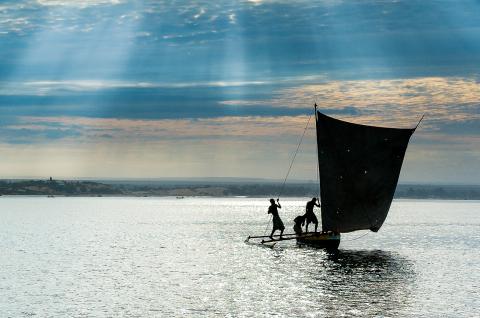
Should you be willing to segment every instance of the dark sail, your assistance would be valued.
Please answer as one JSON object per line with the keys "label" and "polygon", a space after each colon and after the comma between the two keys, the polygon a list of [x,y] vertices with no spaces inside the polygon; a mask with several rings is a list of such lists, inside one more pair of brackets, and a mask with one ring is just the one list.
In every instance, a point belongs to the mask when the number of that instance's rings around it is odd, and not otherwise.
{"label": "dark sail", "polygon": [[405,152],[410,138],[415,129],[405,129],[385,128],[355,124],[335,119],[318,112],[316,125],[320,176],[322,223],[323,230],[331,230],[339,233],[365,229],[369,229],[375,232],[379,230],[387,216],[396,187]]}

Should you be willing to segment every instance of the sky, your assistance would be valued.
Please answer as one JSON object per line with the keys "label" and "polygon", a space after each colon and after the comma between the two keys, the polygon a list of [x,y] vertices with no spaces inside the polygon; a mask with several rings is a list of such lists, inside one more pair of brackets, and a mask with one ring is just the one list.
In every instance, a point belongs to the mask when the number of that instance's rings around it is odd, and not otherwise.
{"label": "sky", "polygon": [[[300,0],[136,1],[120,0],[1,0],[0,5],[0,178],[178,178],[227,177],[283,179],[315,102],[321,111],[334,117],[358,123],[394,127],[414,127],[424,113],[424,119],[412,138],[404,162],[400,182],[479,184],[480,176],[480,1],[372,0],[345,1],[339,0],[308,1]],[[290,176],[294,180],[316,180],[315,132],[310,124]]]}

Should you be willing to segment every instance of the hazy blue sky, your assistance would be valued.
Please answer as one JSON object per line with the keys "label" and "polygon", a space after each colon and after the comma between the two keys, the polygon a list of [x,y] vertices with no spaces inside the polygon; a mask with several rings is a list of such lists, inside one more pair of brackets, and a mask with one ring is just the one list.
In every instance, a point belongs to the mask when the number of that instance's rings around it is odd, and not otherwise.
{"label": "hazy blue sky", "polygon": [[[0,177],[190,177],[248,177],[283,178],[314,102],[327,114],[360,123],[412,128],[424,112],[427,117],[412,139],[401,176],[402,182],[437,182],[480,183],[480,1],[372,0],[344,1],[263,0],[237,1],[17,0],[2,0],[0,4]],[[314,133],[310,129],[291,177],[298,179],[315,179]]]}

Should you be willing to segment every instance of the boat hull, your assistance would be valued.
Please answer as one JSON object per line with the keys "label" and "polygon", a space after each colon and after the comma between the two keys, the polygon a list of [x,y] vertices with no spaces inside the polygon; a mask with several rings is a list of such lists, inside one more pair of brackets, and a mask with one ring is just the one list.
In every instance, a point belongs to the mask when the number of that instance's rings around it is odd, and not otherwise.
{"label": "boat hull", "polygon": [[311,233],[301,237],[297,237],[297,245],[305,245],[317,248],[321,248],[329,250],[337,250],[339,246],[340,242],[340,234],[330,233]]}

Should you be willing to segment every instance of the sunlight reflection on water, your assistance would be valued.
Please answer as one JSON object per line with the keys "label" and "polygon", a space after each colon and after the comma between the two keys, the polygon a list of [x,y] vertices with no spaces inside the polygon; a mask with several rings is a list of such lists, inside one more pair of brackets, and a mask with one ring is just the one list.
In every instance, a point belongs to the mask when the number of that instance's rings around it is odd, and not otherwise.
{"label": "sunlight reflection on water", "polygon": [[[480,309],[479,295],[480,202],[428,201],[395,201],[386,223],[379,233],[372,233],[358,239],[363,233],[343,234],[339,254],[329,254],[322,250],[296,247],[293,242],[281,242],[273,249],[244,244],[244,238],[251,234],[263,234],[268,217],[266,213],[268,202],[263,199],[188,198],[181,200],[166,198],[24,198],[1,197],[0,202],[0,268],[0,317],[53,316],[126,316],[130,317],[213,316],[249,317],[254,316],[341,317],[362,317],[449,316],[474,317]],[[289,231],[295,215],[303,213],[304,200],[289,199],[283,202],[281,215]]]}

